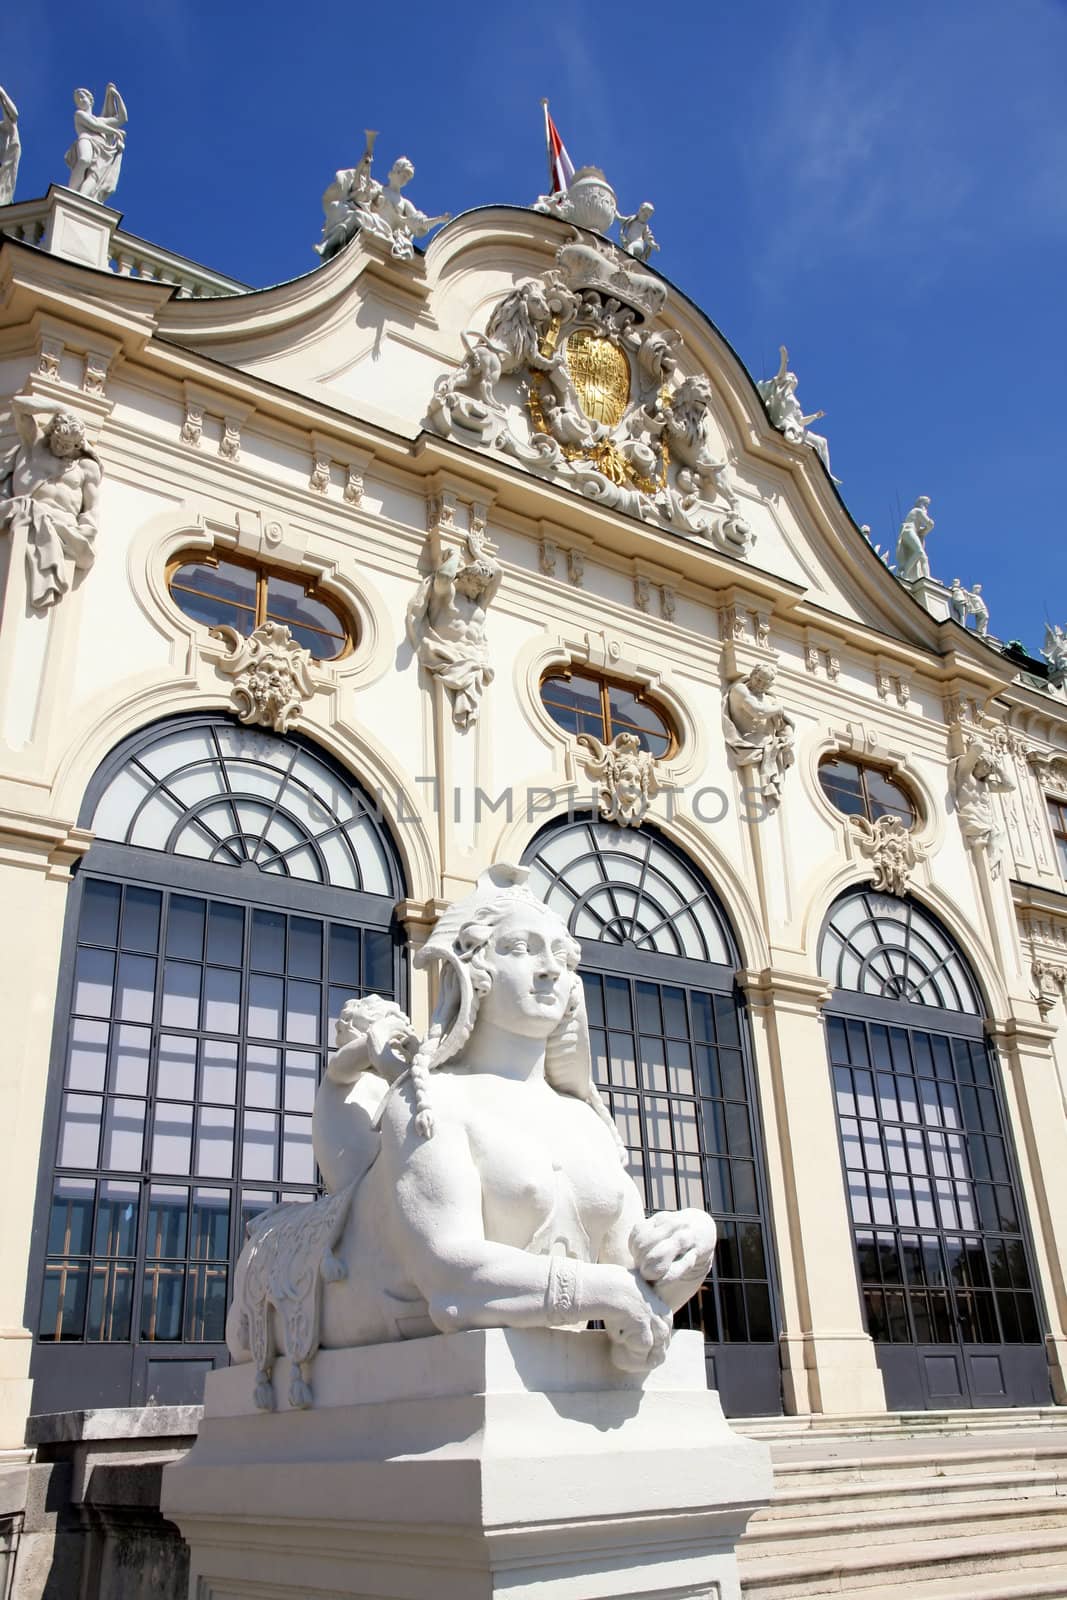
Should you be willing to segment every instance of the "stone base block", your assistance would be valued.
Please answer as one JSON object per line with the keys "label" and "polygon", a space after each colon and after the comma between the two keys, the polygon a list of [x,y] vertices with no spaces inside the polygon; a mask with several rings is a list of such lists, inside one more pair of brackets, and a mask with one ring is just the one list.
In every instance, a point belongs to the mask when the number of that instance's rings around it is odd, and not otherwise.
{"label": "stone base block", "polygon": [[654,1600],[740,1600],[734,1548],[751,1514],[771,1497],[771,1468],[767,1447],[731,1433],[715,1394],[706,1389],[702,1338],[693,1332],[676,1334],[667,1362],[642,1384],[612,1366],[602,1334],[489,1330],[318,1355],[312,1374],[314,1405],[304,1412],[287,1409],[288,1363],[275,1368],[276,1412],[256,1411],[250,1365],[218,1371],[207,1379],[203,1424],[192,1452],[164,1473],[163,1513],[179,1525],[191,1551],[190,1595],[199,1600],[487,1600]]}

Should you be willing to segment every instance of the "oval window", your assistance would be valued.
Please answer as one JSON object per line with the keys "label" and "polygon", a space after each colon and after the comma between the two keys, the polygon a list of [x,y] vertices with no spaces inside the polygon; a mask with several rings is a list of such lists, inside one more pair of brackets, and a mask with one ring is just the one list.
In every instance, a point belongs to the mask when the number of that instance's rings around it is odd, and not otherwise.
{"label": "oval window", "polygon": [[839,756],[830,756],[821,761],[818,770],[819,780],[825,796],[835,808],[846,815],[864,816],[871,824],[883,816],[896,816],[910,829],[917,819],[918,810],[909,793],[882,768]]}
{"label": "oval window", "polygon": [[633,687],[595,674],[556,672],[545,677],[541,684],[541,698],[546,711],[559,726],[571,734],[591,734],[607,745],[622,731],[636,734],[642,748],[656,757],[666,756],[677,748],[677,740],[670,722],[659,706]]}
{"label": "oval window", "polygon": [[288,626],[294,638],[317,660],[332,660],[349,653],[355,642],[352,628],[333,603],[323,599],[315,581],[291,575],[278,568],[237,557],[189,552],[178,556],[168,567],[168,587],[175,602],[188,617],[208,627],[229,626],[246,636],[267,620]]}

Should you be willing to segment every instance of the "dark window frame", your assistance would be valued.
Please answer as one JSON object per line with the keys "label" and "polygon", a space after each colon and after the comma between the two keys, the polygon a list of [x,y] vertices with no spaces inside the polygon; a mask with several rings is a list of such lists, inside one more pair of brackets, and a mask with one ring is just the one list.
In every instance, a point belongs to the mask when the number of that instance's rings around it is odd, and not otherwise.
{"label": "dark window frame", "polygon": [[1054,852],[1061,878],[1067,882],[1067,797],[1045,793],[1045,801],[1053,842]]}
{"label": "dark window frame", "polygon": [[[251,631],[268,621],[275,621],[341,643],[341,648],[331,655],[317,656],[312,652],[313,660],[336,662],[353,653],[358,642],[357,629],[333,596],[325,594],[318,579],[300,570],[269,561],[258,560],[243,553],[224,550],[199,551],[186,549],[179,552],[168,561],[166,568],[167,591],[183,614],[199,626],[206,626],[186,610],[179,597],[184,594],[211,601],[220,601],[218,595],[176,581],[184,567],[199,565],[217,568],[223,562],[253,573],[256,579],[254,604],[248,605],[239,600],[227,600],[221,603],[251,614]],[[302,586],[304,597],[324,607],[337,621],[337,632],[333,633],[310,622],[295,622],[271,611],[269,589],[272,578]]]}

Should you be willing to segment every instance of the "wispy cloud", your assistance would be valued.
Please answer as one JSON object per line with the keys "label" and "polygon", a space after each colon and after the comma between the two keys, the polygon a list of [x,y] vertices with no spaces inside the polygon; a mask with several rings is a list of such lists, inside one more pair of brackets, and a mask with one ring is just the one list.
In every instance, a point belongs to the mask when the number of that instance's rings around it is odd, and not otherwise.
{"label": "wispy cloud", "polygon": [[920,49],[901,15],[867,9],[862,27],[827,0],[811,0],[781,54],[761,102],[756,134],[744,153],[766,235],[764,279],[816,269],[845,252],[860,264],[877,262],[917,290],[945,271],[956,252],[980,239],[985,250],[998,239],[1067,237],[1067,125],[1063,86],[1067,78],[1067,8],[1053,0],[1016,0],[1011,9],[947,3],[924,7]]}

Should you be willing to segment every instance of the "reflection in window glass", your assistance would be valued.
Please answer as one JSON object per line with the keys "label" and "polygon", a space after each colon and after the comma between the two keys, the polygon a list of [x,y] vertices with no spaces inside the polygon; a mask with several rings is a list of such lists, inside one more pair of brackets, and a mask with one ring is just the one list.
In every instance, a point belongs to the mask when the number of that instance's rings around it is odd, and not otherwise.
{"label": "reflection in window glass", "polygon": [[195,621],[209,627],[228,625],[244,636],[269,619],[287,625],[296,641],[319,660],[333,659],[350,648],[352,634],[334,607],[318,596],[315,583],[288,578],[264,564],[204,556],[178,561],[169,574],[170,593],[181,610]]}
{"label": "reflection in window glass", "polygon": [[549,714],[558,725],[574,735],[589,734],[608,744],[622,731],[635,733],[642,748],[657,756],[665,755],[672,745],[672,734],[666,718],[652,702],[624,686],[599,677],[577,673],[551,675],[543,680],[541,687],[542,702]]}

